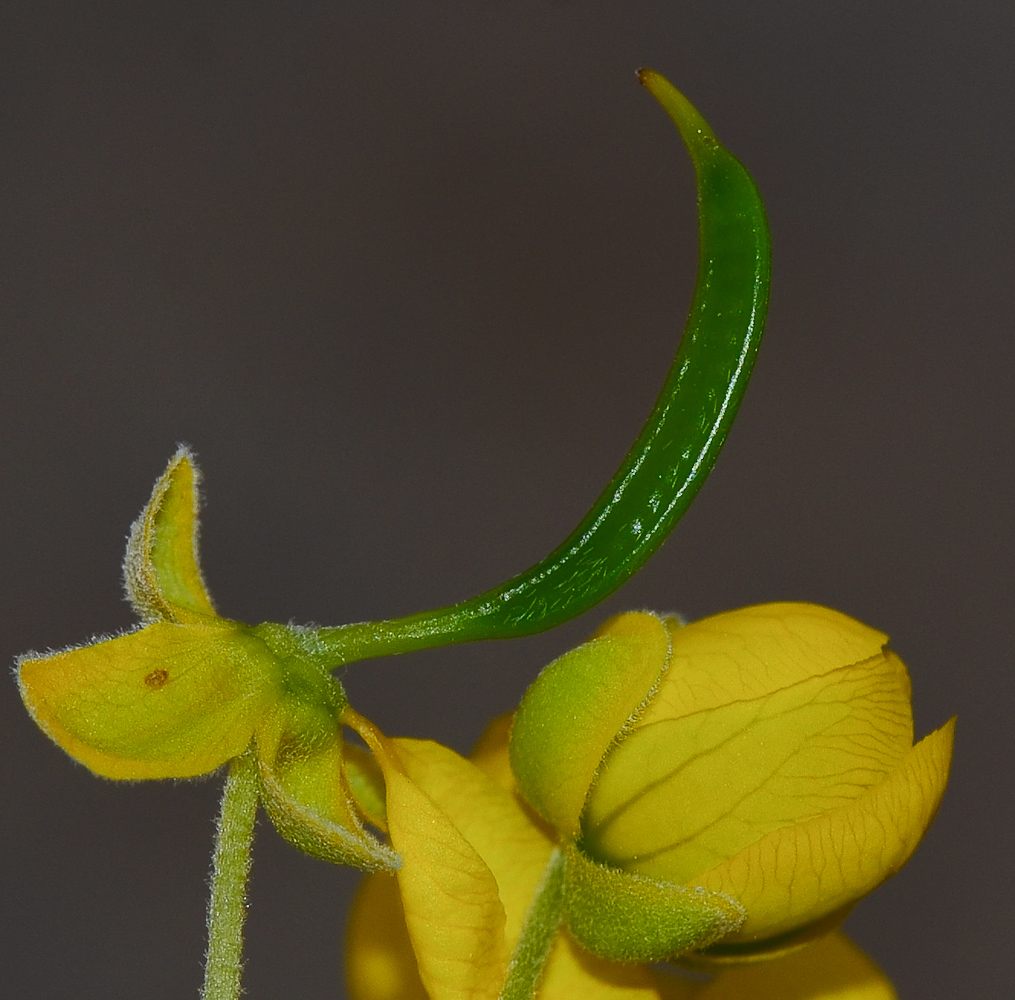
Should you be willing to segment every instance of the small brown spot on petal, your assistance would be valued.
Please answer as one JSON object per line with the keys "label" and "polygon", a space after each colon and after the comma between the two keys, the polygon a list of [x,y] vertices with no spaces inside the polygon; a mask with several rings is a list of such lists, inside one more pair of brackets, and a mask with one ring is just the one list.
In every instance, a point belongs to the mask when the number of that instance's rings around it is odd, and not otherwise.
{"label": "small brown spot on petal", "polygon": [[149,688],[155,690],[162,688],[167,682],[169,678],[169,674],[167,670],[159,668],[144,676],[144,684]]}

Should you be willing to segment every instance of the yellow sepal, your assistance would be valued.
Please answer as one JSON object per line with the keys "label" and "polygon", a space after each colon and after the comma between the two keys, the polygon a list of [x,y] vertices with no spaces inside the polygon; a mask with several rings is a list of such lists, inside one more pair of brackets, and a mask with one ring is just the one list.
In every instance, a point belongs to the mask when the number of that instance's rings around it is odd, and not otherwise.
{"label": "yellow sepal", "polygon": [[207,773],[247,749],[257,721],[275,695],[277,662],[261,642],[237,624],[212,618],[205,624],[154,623],[127,635],[43,657],[27,656],[19,661],[19,684],[24,702],[37,724],[69,754],[102,776],[119,779],[180,778]]}
{"label": "yellow sepal", "polygon": [[148,503],[131,528],[124,564],[124,581],[128,599],[143,622],[162,621],[185,622],[216,614],[201,573],[198,555],[199,472],[192,453],[185,447],[181,446],[156,484]]}

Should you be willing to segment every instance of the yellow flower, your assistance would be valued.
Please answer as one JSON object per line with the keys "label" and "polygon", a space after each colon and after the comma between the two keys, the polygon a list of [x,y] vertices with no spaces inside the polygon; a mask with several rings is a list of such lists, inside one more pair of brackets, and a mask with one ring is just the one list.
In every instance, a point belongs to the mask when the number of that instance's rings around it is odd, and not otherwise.
{"label": "yellow flower", "polygon": [[[816,960],[790,954],[770,964],[724,970],[707,986],[665,975],[643,963],[679,956],[716,961],[771,957],[831,930],[852,904],[903,865],[932,820],[948,777],[952,724],[913,747],[908,677],[881,634],[832,611],[807,605],[774,605],[721,615],[687,626],[649,614],[623,615],[606,624],[592,640],[547,667],[522,699],[508,744],[508,722],[493,726],[471,762],[434,743],[387,739],[349,707],[340,684],[330,676],[313,631],[273,624],[248,626],[218,615],[204,585],[197,557],[197,471],[189,451],[178,451],[130,534],[125,569],[126,590],[143,623],[131,633],[19,662],[20,691],[33,718],[67,752],[99,774],[118,779],[185,777],[206,773],[251,749],[261,798],[280,833],[312,855],[382,873],[367,881],[351,923],[350,980],[355,1000],[527,1000],[539,989],[546,1000],[661,1000],[782,997],[886,1000],[894,994],[875,968],[839,936],[824,937]],[[344,745],[341,726],[358,730],[371,752]],[[390,835],[390,847],[366,832],[361,816]]]}
{"label": "yellow flower", "polygon": [[[383,773],[389,835],[404,862],[396,877],[370,876],[357,897],[350,923],[347,966],[352,1000],[524,1000],[537,994],[545,1000],[892,1000],[895,991],[874,965],[834,929],[853,903],[900,868],[925,832],[944,792],[950,758],[952,723],[913,747],[909,680],[884,635],[836,612],[810,605],[784,604],[745,609],[686,626],[651,614],[625,614],[610,621],[587,643],[547,667],[526,694],[516,716],[493,724],[470,762],[433,743],[385,739],[367,723],[345,715],[372,749]],[[711,982],[691,982],[651,965],[667,957],[714,970]]]}
{"label": "yellow flower", "polygon": [[[524,696],[511,737],[511,761],[524,797],[585,862],[630,876],[710,890],[736,900],[746,911],[742,924],[707,952],[717,957],[746,958],[777,953],[833,928],[858,900],[900,869],[919,843],[937,811],[947,780],[953,737],[953,721],[913,747],[909,678],[900,659],[885,646],[888,637],[838,612],[808,604],[771,604],[718,615],[689,625],[643,613],[623,615],[607,623],[592,640],[548,666]],[[589,948],[607,957],[622,957],[623,942],[615,944],[597,916],[598,899],[578,886],[567,905],[570,930]]]}
{"label": "yellow flower", "polygon": [[361,779],[359,757],[345,753],[339,728],[347,703],[341,687],[316,659],[313,632],[269,623],[251,627],[218,615],[204,584],[197,556],[198,472],[190,451],[181,447],[156,485],[148,505],[131,528],[124,567],[126,593],[143,625],[130,633],[42,656],[30,653],[19,659],[18,679],[23,700],[34,720],[62,749],[97,773],[113,779],[183,778],[208,773],[255,745],[262,800],[279,831],[304,851],[326,859],[374,870],[396,868],[395,853],[364,830],[349,787]]}
{"label": "yellow flower", "polygon": [[[512,952],[522,935],[530,905],[554,853],[556,835],[519,802],[507,756],[508,717],[492,723],[470,762],[438,744],[414,740],[387,740],[368,724],[350,719],[374,750],[387,782],[388,823],[393,842],[406,860],[395,878],[380,873],[366,877],[350,915],[346,966],[351,1000],[493,1000],[502,994]],[[552,938],[538,994],[544,1000],[896,1000],[896,993],[878,968],[841,934],[833,933],[808,949],[774,961],[724,969],[710,982],[693,982],[648,965],[612,962],[590,955],[564,933]]]}

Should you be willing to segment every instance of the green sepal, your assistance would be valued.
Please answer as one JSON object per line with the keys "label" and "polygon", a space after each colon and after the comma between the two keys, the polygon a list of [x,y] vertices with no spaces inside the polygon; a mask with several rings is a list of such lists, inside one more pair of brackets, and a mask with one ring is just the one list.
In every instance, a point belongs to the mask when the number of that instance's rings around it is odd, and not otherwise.
{"label": "green sepal", "polygon": [[514,720],[509,746],[511,766],[522,792],[529,804],[567,839],[577,834],[581,813],[597,770],[607,750],[647,703],[668,663],[670,646],[668,631],[657,616],[645,613],[629,613],[609,620],[591,640],[548,664],[525,693]]}
{"label": "green sepal", "polygon": [[601,865],[587,858],[577,846],[570,844],[566,850],[565,900],[565,922],[572,936],[591,953],[609,960],[627,962],[650,962],[667,960],[690,950],[706,947],[737,929],[746,917],[743,907],[729,896],[695,887],[683,886],[635,875]]}
{"label": "green sepal", "polygon": [[369,871],[395,871],[400,866],[397,853],[365,831],[352,800],[344,770],[344,749],[338,720],[323,718],[293,699],[284,699],[258,729],[256,740],[261,795],[268,815],[280,835],[303,852],[320,859]]}
{"label": "green sepal", "polygon": [[369,871],[396,871],[400,864],[397,853],[366,831],[352,796],[345,764],[345,747],[342,737],[341,716],[348,703],[341,685],[314,658],[314,635],[302,629],[269,623],[252,629],[281,661],[283,694],[258,726],[255,736],[261,793],[268,816],[280,834],[301,851],[323,860]]}

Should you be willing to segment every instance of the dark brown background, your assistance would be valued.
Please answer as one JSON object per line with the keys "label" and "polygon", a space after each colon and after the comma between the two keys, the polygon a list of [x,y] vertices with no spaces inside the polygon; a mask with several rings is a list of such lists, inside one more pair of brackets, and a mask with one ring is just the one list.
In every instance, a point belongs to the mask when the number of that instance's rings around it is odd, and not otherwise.
{"label": "dark brown background", "polygon": [[[1011,572],[1012,176],[1015,15],[1010,3],[407,0],[315,3],[31,1],[0,10],[0,444],[3,466],[0,612],[4,655],[72,643],[131,624],[118,584],[123,536],[178,440],[195,446],[206,470],[205,570],[221,609],[233,617],[334,623],[402,613],[471,595],[537,560],[579,519],[634,438],[669,365],[693,284],[696,240],[692,177],[674,129],[632,75],[651,64],[685,90],[755,175],[770,208],[776,267],[768,336],[738,423],[712,478],[661,554],[606,607],[552,635],[360,665],[346,675],[354,703],[392,733],[433,736],[466,750],[489,715],[509,708],[542,664],[579,639],[612,608],[648,606],[696,615],[775,598],[828,602],[888,631],[912,670],[920,733],[960,714],[953,782],[938,821],[910,868],[860,907],[848,927],[897,980],[903,1000],[1014,996]],[[0,694],[1,994],[23,1000],[196,997],[203,944],[204,887],[219,782],[119,785],[95,779],[44,740],[7,683]],[[261,823],[256,847],[247,980],[250,998],[341,996],[339,944],[346,903],[358,876],[300,856]]]}

